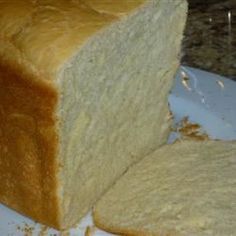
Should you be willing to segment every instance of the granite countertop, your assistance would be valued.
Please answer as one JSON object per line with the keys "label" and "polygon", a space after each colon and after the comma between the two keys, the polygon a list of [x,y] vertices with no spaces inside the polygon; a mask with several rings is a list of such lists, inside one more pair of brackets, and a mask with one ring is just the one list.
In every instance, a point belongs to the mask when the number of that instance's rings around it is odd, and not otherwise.
{"label": "granite countertop", "polygon": [[189,0],[189,12],[183,45],[183,51],[182,64],[187,65],[223,75],[236,80],[236,0]]}

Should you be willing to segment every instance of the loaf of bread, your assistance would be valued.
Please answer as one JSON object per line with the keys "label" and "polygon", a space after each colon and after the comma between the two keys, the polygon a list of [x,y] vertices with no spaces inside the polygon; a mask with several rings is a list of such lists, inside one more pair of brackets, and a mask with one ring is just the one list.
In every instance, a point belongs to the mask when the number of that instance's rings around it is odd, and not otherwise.
{"label": "loaf of bread", "polygon": [[12,0],[0,0],[0,145],[0,202],[40,222],[56,228],[63,229],[75,224],[85,215],[94,203],[109,186],[126,171],[127,167],[166,142],[170,127],[167,99],[179,61],[178,55],[186,16],[186,2],[181,0]]}
{"label": "loaf of bread", "polygon": [[199,142],[189,141],[183,141],[171,145],[167,145],[161,148],[152,154],[146,157],[128,171],[102,198],[95,207],[94,216],[97,226],[111,232],[123,235],[136,236],[202,236],[230,236],[235,235],[236,229],[236,157],[236,142],[210,141]]}

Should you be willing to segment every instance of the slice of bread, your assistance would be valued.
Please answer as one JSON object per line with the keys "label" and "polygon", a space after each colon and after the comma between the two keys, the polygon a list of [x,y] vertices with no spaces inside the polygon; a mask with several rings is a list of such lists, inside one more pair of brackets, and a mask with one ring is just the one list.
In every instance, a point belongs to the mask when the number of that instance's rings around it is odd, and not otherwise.
{"label": "slice of bread", "polygon": [[97,204],[94,211],[94,219],[97,226],[107,231],[123,235],[148,236],[174,236],[178,235],[185,236],[234,236],[236,231],[236,142],[208,141],[202,142],[184,141],[169,145],[164,147],[148,156],[128,171],[103,197]]}

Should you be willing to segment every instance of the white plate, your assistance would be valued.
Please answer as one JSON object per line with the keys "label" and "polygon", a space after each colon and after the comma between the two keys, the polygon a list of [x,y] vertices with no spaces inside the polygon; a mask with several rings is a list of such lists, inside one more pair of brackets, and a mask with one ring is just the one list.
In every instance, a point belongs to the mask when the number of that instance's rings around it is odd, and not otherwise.
{"label": "white plate", "polygon": [[[210,137],[218,139],[229,140],[236,139],[236,83],[228,79],[218,75],[187,67],[181,67],[176,77],[176,83],[169,97],[170,106],[175,118],[175,122],[179,122],[183,117],[188,116],[190,122],[195,122],[201,125]],[[18,236],[33,235],[33,236],[44,235],[52,236],[63,235],[52,229],[46,228],[0,204],[0,235]],[[90,214],[84,218],[78,227],[70,230],[69,235],[74,236],[83,236],[86,227],[92,225],[92,220]],[[96,230],[93,236],[106,236],[111,235],[102,231]],[[172,142],[176,135],[172,134],[169,141]],[[190,79],[184,80],[182,77],[187,77]]]}

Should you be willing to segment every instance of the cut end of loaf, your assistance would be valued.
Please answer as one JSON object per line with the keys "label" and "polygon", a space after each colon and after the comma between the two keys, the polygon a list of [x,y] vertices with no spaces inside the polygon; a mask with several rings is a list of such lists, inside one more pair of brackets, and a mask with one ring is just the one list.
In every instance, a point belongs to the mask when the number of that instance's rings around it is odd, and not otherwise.
{"label": "cut end of loaf", "polygon": [[63,208],[65,225],[78,221],[90,208],[94,203],[114,181],[124,173],[128,167],[159,147],[166,143],[170,128],[169,112],[167,101],[168,94],[172,85],[174,76],[179,64],[178,56],[186,17],[186,7],[184,0],[182,5],[170,4],[165,1],[151,1],[137,11],[95,35],[80,50],[63,70],[60,84],[63,95],[60,102],[59,114],[62,118],[61,135],[62,139],[61,154],[63,167],[60,178],[62,185]]}

